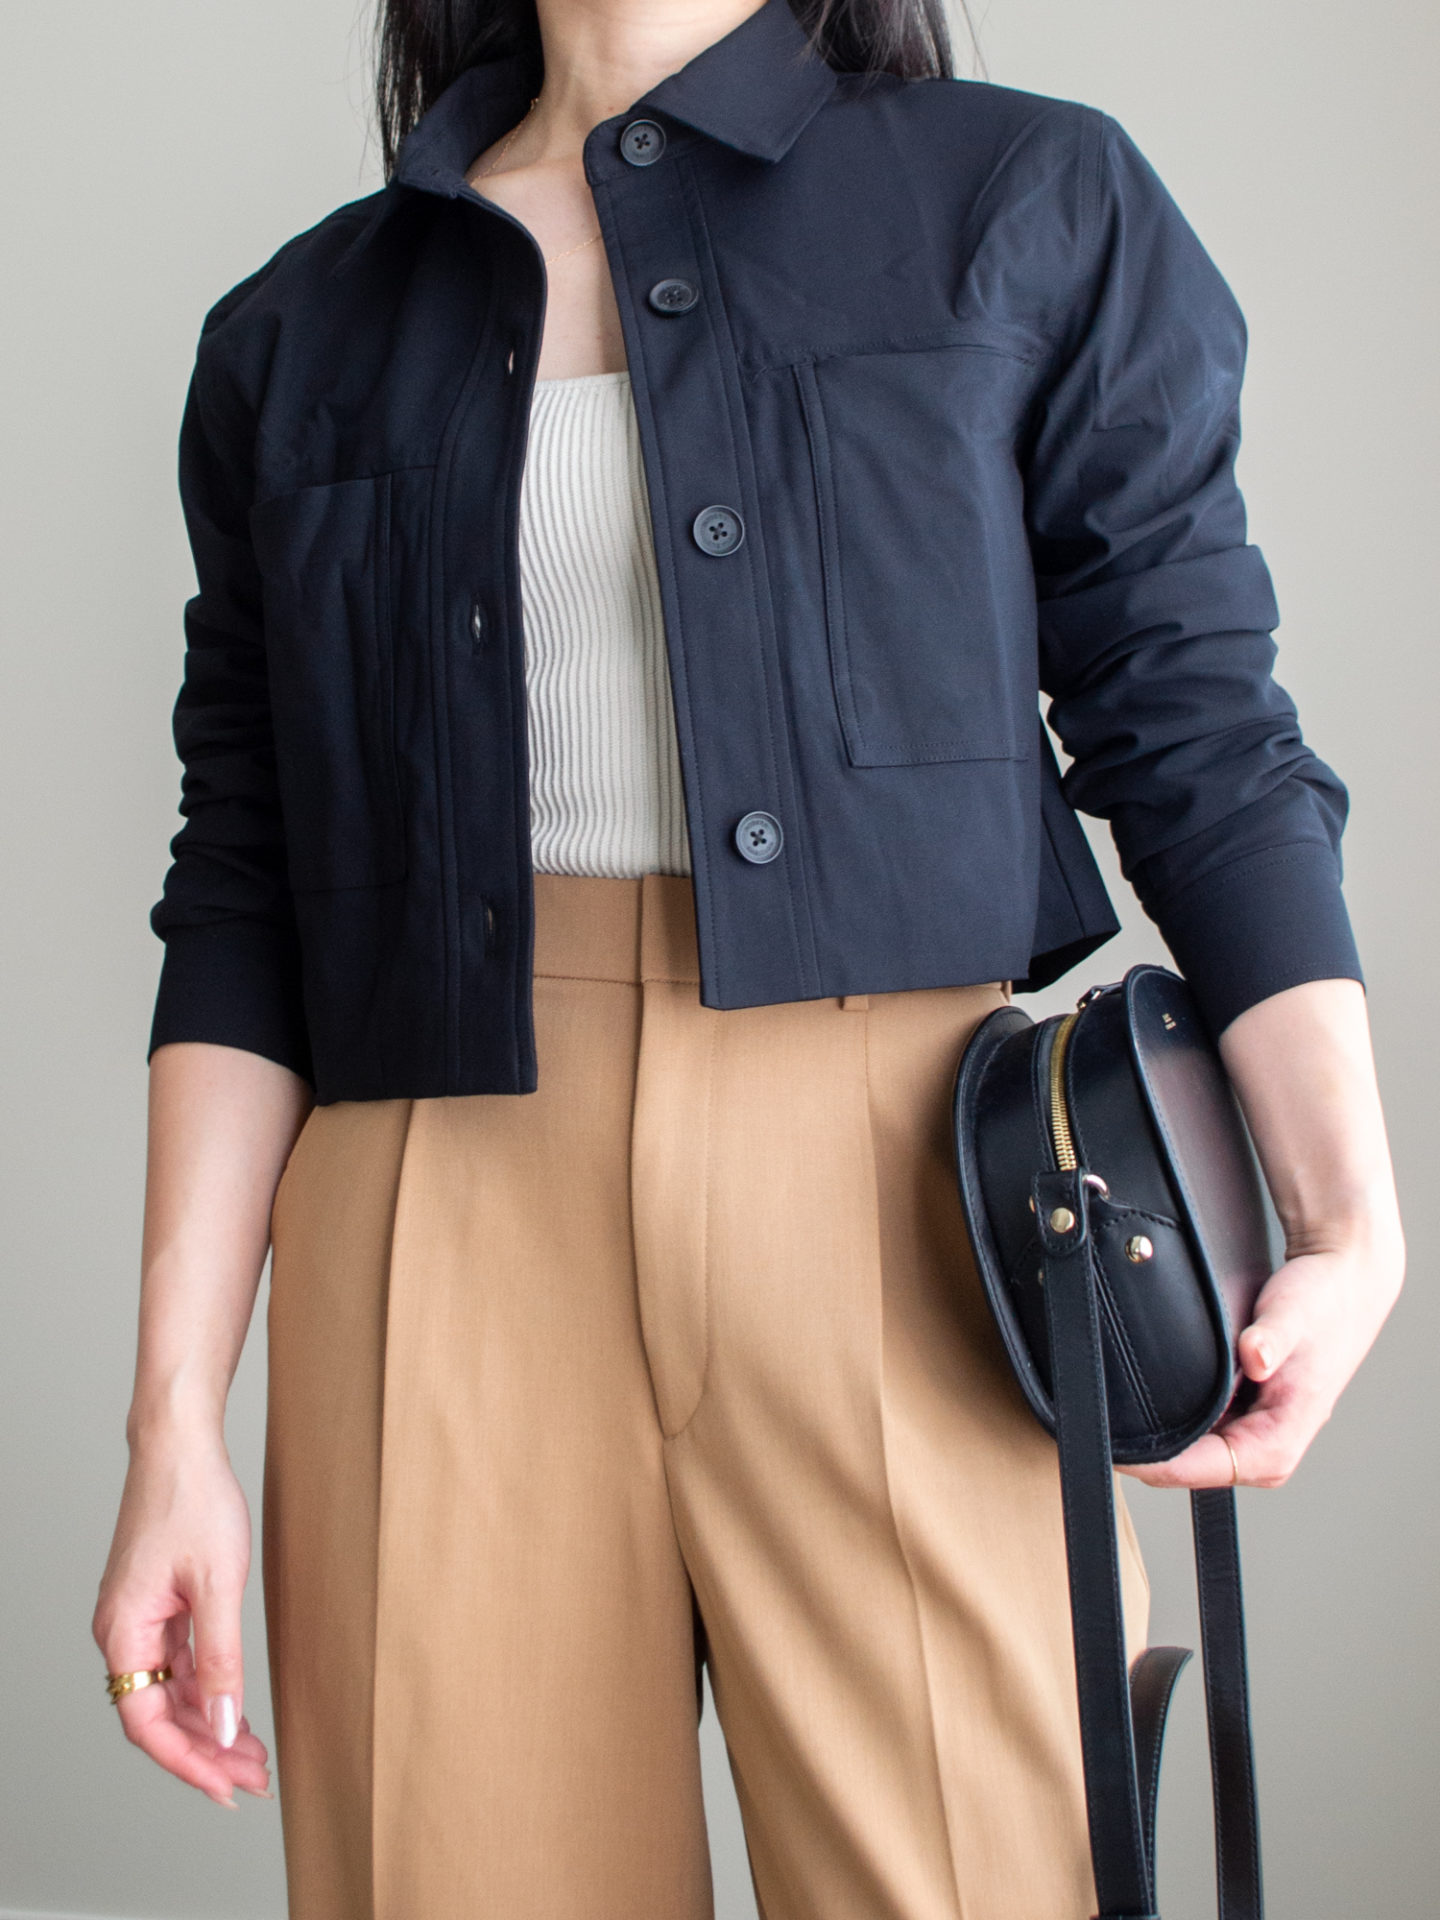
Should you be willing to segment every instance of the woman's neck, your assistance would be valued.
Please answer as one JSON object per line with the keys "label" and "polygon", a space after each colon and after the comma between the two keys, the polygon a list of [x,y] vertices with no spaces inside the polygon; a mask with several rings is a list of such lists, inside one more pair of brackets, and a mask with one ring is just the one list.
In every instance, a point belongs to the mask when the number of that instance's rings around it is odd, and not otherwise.
{"label": "woman's neck", "polygon": [[543,86],[523,137],[526,165],[574,159],[594,126],[625,111],[648,90],[757,11],[757,0],[536,0],[546,67]]}

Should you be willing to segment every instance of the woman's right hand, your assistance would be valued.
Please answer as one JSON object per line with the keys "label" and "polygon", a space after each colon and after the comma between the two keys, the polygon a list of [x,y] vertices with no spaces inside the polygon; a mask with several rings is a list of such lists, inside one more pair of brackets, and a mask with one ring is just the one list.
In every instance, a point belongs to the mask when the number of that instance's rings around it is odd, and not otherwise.
{"label": "woman's right hand", "polygon": [[219,1434],[185,1431],[134,1440],[115,1531],[91,1626],[109,1672],[173,1666],[174,1678],[121,1696],[117,1704],[125,1735],[165,1769],[233,1809],[233,1787],[270,1799],[267,1751],[241,1715],[243,1684],[241,1603],[250,1560],[250,1519],[246,1501]]}

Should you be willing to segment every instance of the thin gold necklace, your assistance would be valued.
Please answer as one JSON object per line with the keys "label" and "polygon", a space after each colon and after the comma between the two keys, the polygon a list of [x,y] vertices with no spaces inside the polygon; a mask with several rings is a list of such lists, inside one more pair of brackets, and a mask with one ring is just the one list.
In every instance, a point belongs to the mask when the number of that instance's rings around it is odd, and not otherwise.
{"label": "thin gold necklace", "polygon": [[[474,177],[479,178],[495,170],[503,159],[510,145],[537,105],[539,96],[534,96],[526,113],[506,137],[494,159]],[[546,266],[593,245],[603,237],[598,229],[588,240],[553,256],[542,256]]]}

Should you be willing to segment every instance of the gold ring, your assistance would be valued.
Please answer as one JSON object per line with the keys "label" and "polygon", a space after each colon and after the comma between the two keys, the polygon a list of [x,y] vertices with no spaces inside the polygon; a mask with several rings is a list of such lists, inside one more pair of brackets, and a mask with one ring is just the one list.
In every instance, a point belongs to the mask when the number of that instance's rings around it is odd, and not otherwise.
{"label": "gold ring", "polygon": [[106,1690],[111,1702],[117,1704],[121,1695],[138,1690],[151,1684],[165,1681],[173,1678],[173,1668],[168,1665],[159,1668],[106,1674]]}
{"label": "gold ring", "polygon": [[1220,1432],[1218,1436],[1225,1444],[1230,1455],[1232,1466],[1232,1476],[1230,1484],[1233,1488],[1239,1484],[1239,1462],[1232,1444],[1224,1432]]}

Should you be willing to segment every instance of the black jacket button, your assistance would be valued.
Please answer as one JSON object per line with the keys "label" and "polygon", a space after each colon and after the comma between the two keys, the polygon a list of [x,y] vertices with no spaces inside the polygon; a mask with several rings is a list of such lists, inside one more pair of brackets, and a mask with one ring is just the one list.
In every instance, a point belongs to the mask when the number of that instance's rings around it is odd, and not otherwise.
{"label": "black jacket button", "polygon": [[698,303],[699,290],[686,280],[678,278],[666,278],[657,283],[649,290],[648,301],[653,309],[662,314],[681,314],[689,311]]}
{"label": "black jacket button", "polygon": [[743,521],[737,512],[724,505],[712,505],[702,510],[692,522],[692,535],[701,550],[716,555],[726,555],[738,548],[744,537]]}
{"label": "black jacket button", "polygon": [[651,164],[661,156],[666,142],[665,130],[655,121],[648,119],[637,119],[627,124],[620,135],[619,144],[621,154],[631,165],[644,166]]}
{"label": "black jacket button", "polygon": [[783,843],[783,834],[779,821],[767,811],[752,811],[742,818],[735,830],[734,838],[739,851],[749,861],[756,864],[764,864],[771,861],[780,853]]}

